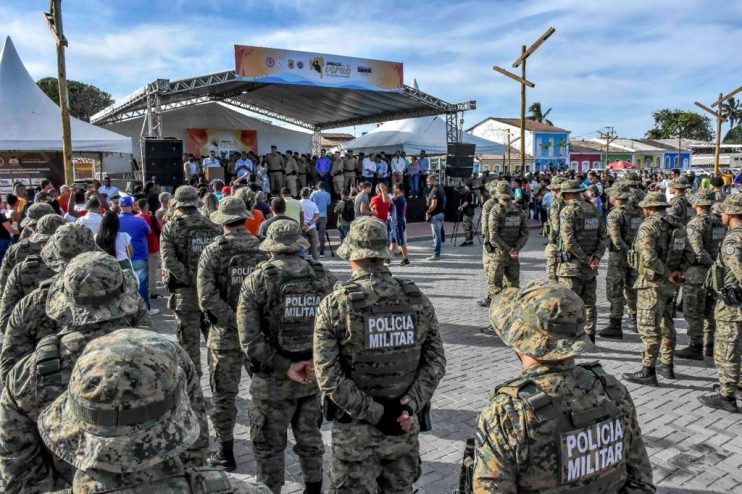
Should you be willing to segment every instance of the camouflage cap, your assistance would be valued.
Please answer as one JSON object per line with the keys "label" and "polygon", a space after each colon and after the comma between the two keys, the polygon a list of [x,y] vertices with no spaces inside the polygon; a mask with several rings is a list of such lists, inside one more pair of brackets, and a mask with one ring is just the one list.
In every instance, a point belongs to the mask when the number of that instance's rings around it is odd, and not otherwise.
{"label": "camouflage cap", "polygon": [[628,171],[620,178],[623,180],[629,182],[637,183],[641,183],[643,181],[642,180],[638,173],[637,173],[633,171]]}
{"label": "camouflage cap", "polygon": [[222,199],[219,203],[218,210],[209,215],[209,219],[214,223],[221,225],[254,218],[252,214],[248,212],[245,206],[245,202],[241,199],[233,196],[229,196]]}
{"label": "camouflage cap", "polygon": [[153,331],[126,327],[95,339],[88,344],[76,362],[71,374],[68,387],[38,418],[38,428],[44,442],[58,457],[82,470],[96,469],[117,473],[133,472],[154,466],[178,455],[190,447],[198,438],[200,429],[198,420],[186,391],[186,375],[180,364],[176,344]]}
{"label": "camouflage cap", "polygon": [[488,181],[485,185],[486,190],[491,194],[494,194],[496,190],[497,185],[499,181],[495,179],[491,179],[493,180]]}
{"label": "camouflage cap", "polygon": [[337,250],[338,257],[347,260],[352,261],[369,258],[374,258],[391,259],[392,255],[389,249],[389,243],[386,224],[374,217],[360,217],[352,222],[349,231],[342,244]]}
{"label": "camouflage cap", "polygon": [[719,209],[721,213],[737,215],[742,215],[742,194],[731,194],[726,197],[722,203],[720,203]]}
{"label": "camouflage cap", "polygon": [[549,189],[555,192],[560,192],[561,190],[561,186],[566,179],[564,177],[558,176],[553,179],[549,185]]}
{"label": "camouflage cap", "polygon": [[716,194],[712,191],[703,189],[699,189],[696,193],[691,195],[689,198],[689,202],[694,206],[712,206],[716,202],[715,200]]}
{"label": "camouflage cap", "polygon": [[560,187],[560,193],[580,193],[585,191],[586,189],[579,181],[575,180],[565,180]]}
{"label": "camouflage cap", "polygon": [[630,198],[632,191],[632,189],[628,183],[622,183],[616,182],[609,188],[605,189],[605,193],[610,197],[621,200],[625,200]]}
{"label": "camouflage cap", "polygon": [[98,249],[94,239],[92,231],[84,225],[72,224],[66,224],[59,227],[42,249],[41,256],[46,265],[56,272],[61,272],[65,267],[73,258],[82,253],[92,251]]}
{"label": "camouflage cap", "polygon": [[56,232],[58,228],[66,224],[66,222],[64,218],[56,214],[51,214],[43,216],[37,223],[35,231],[29,238],[30,241],[36,243],[48,241],[51,236]]}
{"label": "camouflage cap", "polygon": [[685,177],[678,177],[673,179],[668,183],[667,187],[673,189],[686,189],[692,187],[688,181]]}
{"label": "camouflage cap", "polygon": [[490,321],[503,342],[518,352],[540,361],[555,361],[574,357],[584,349],[586,342],[584,326],[586,320],[584,303],[579,296],[565,286],[550,280],[533,282],[519,290],[515,288],[505,289],[492,299],[489,312]]}
{"label": "camouflage cap", "polygon": [[[173,196],[176,201],[175,207],[193,207],[198,206],[198,192],[194,187],[185,185],[179,187],[175,192],[174,196]],[[173,207],[172,201],[169,207]]]}
{"label": "camouflage cap", "polygon": [[20,226],[24,228],[30,226],[35,226],[38,221],[44,216],[50,214],[55,214],[55,210],[50,204],[46,203],[35,203],[30,206],[26,212],[25,218],[21,221]]}
{"label": "camouflage cap", "polygon": [[508,198],[512,198],[512,188],[507,181],[501,181],[496,184],[495,192],[499,199],[503,199],[507,200]]}
{"label": "camouflage cap", "polygon": [[49,291],[45,307],[47,315],[56,321],[67,317],[70,323],[77,326],[113,320],[132,315],[137,313],[139,306],[138,282],[133,272],[129,270],[124,271],[116,259],[106,253],[98,251],[83,253],[71,260],[61,275],[55,276]]}
{"label": "camouflage cap", "polygon": [[632,188],[631,191],[629,198],[632,204],[638,205],[644,198],[646,194],[646,193],[643,189],[637,188]]}
{"label": "camouflage cap", "polygon": [[712,205],[711,210],[711,212],[719,217],[722,213],[722,202],[716,202]]}
{"label": "camouflage cap", "polygon": [[290,219],[282,219],[271,223],[266,232],[266,238],[260,244],[259,249],[266,252],[285,253],[295,253],[309,248],[310,244],[302,234],[301,228],[298,223]]}
{"label": "camouflage cap", "polygon": [[244,202],[245,206],[248,211],[252,211],[255,207],[257,201],[256,194],[253,190],[248,187],[242,187],[236,191],[234,195],[239,198]]}
{"label": "camouflage cap", "polygon": [[665,193],[660,192],[648,192],[642,201],[638,203],[638,206],[643,208],[662,207],[666,208],[670,206],[670,205],[667,201]]}

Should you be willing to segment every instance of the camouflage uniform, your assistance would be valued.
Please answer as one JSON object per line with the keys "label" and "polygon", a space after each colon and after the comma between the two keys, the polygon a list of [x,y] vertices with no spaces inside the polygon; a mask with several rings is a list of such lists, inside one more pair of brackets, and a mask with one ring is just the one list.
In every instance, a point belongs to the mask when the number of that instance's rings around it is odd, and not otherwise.
{"label": "camouflage uniform", "polygon": [[299,179],[298,175],[299,171],[298,165],[296,161],[290,153],[287,153],[285,164],[286,185],[289,189],[292,197],[297,197],[299,190]]}
{"label": "camouflage uniform", "polygon": [[[203,401],[197,389],[192,387],[196,373],[190,358],[181,347],[156,333],[139,329],[120,329],[92,341],[76,360],[70,374],[68,387],[39,417],[39,430],[48,449],[58,457],[77,469],[69,492],[97,492],[120,493],[128,492],[185,493],[232,492],[230,482],[225,473],[217,470],[184,466],[181,456],[199,439],[201,419],[191,403]],[[253,486],[252,492],[264,492]]]}
{"label": "camouflage uniform", "polygon": [[[482,238],[486,239],[488,235],[488,220],[492,207],[497,203],[496,190],[497,180],[492,180],[486,183],[485,187],[489,194],[489,198],[483,203],[480,215],[480,219],[482,234]],[[483,248],[482,257],[485,277],[489,271],[489,265],[492,255],[488,252],[486,248]],[[490,296],[488,291],[486,298],[478,303],[480,306],[487,307],[489,306]]]}
{"label": "camouflage uniform", "polygon": [[[233,453],[233,433],[237,412],[235,402],[238,392],[242,368],[246,361],[239,343],[235,313],[237,307],[240,289],[244,280],[255,268],[257,264],[267,259],[267,255],[258,250],[259,240],[243,228],[228,232],[215,238],[214,242],[206,247],[200,257],[197,278],[197,289],[200,308],[205,313],[210,324],[209,335],[207,342],[207,358],[213,401],[211,416],[220,450],[209,459],[212,465],[236,468]],[[218,210],[210,215],[211,222],[222,225],[252,218],[251,214],[247,212],[244,201],[237,197],[227,197],[220,201]]]}
{"label": "camouflage uniform", "polygon": [[610,325],[599,333],[602,337],[617,338],[623,338],[621,323],[626,302],[628,302],[628,314],[630,320],[635,320],[636,314],[637,294],[633,287],[636,280],[636,272],[628,264],[627,256],[643,218],[641,209],[630,202],[631,190],[628,184],[615,184],[610,188],[606,189],[606,193],[609,197],[624,201],[612,207],[607,217],[607,233],[609,240],[609,254],[606,281],[606,294],[610,307],[609,317]]}
{"label": "camouflage uniform", "polygon": [[175,312],[176,334],[179,342],[193,360],[199,376],[202,374],[200,352],[200,332],[207,340],[207,332],[198,303],[196,288],[196,277],[199,258],[203,250],[219,233],[218,227],[196,209],[198,201],[196,189],[189,186],[181,186],[175,191],[176,210],[169,220],[163,227],[161,233],[161,261],[164,273],[164,280],[171,294],[167,306]]}
{"label": "camouflage uniform", "polygon": [[[3,286],[2,297],[0,304],[0,339],[4,333],[13,308],[23,297],[38,287],[40,282],[51,277],[55,273],[43,261],[40,255],[32,254],[14,266],[6,282]],[[37,231],[27,240],[38,245],[46,243],[59,227],[65,224],[65,220],[59,215],[47,215],[38,220]],[[0,349],[3,343],[0,341]]]}
{"label": "camouflage uniform", "polygon": [[[742,387],[742,374],[741,370],[742,354],[742,304],[739,303],[742,283],[742,226],[738,225],[730,229],[726,235],[719,250],[718,258],[712,271],[712,280],[711,285],[717,292],[718,299],[714,312],[716,323],[716,333],[714,343],[714,361],[718,371],[720,385],[718,394],[698,397],[700,401],[705,405],[733,412],[739,411],[735,399],[735,391],[739,397]],[[731,215],[742,216],[742,194],[730,194],[721,205],[721,212]],[[723,292],[731,290],[738,302],[734,304]]]}
{"label": "camouflage uniform", "polygon": [[[490,320],[503,341],[517,352],[538,360],[518,377],[497,386],[491,395],[491,401],[478,418],[473,484],[475,492],[583,492],[587,493],[656,492],[652,483],[652,468],[643,442],[634,404],[626,388],[596,362],[576,365],[574,359],[585,348],[585,305],[575,293],[553,281],[533,282],[522,290],[506,289],[494,300],[490,310]],[[596,435],[603,438],[594,454],[590,448]]]}
{"label": "camouflage uniform", "polygon": [[294,363],[310,361],[312,352],[312,329],[317,308],[322,297],[329,293],[336,278],[318,263],[303,260],[297,253],[309,247],[297,223],[290,221],[277,221],[269,226],[266,238],[260,245],[260,250],[271,253],[271,260],[260,264],[242,285],[237,313],[237,322],[241,347],[247,357],[251,373],[250,434],[257,464],[257,478],[278,494],[284,482],[286,437],[289,424],[297,441],[294,451],[299,458],[308,493],[320,493],[324,447],[320,431],[321,413],[318,388],[314,383],[302,384],[294,381],[287,376],[288,369]]}
{"label": "camouflage uniform", "polygon": [[518,252],[525,246],[529,235],[526,216],[522,208],[512,203],[512,191],[510,185],[503,181],[497,184],[496,189],[498,201],[492,208],[487,219],[488,226],[485,249],[490,250],[491,257],[487,268],[488,290],[490,298],[506,287],[518,287],[520,280],[520,264],[518,258],[512,259],[509,254],[512,249]]}
{"label": "camouflage uniform", "polygon": [[654,192],[647,194],[639,206],[643,208],[657,208],[650,215],[646,216],[639,229],[633,248],[635,260],[631,262],[638,270],[638,279],[634,286],[638,292],[637,313],[637,327],[643,342],[642,357],[642,371],[634,374],[624,374],[625,379],[642,384],[657,385],[655,367],[658,355],[660,356],[659,373],[665,377],[674,378],[673,359],[676,340],[676,333],[672,313],[672,302],[677,287],[666,279],[671,273],[684,271],[693,255],[689,248],[684,228],[661,209],[669,207],[663,193]]}
{"label": "camouflage uniform", "polygon": [[558,241],[560,228],[559,221],[561,211],[565,205],[560,193],[561,184],[565,181],[562,177],[555,177],[549,186],[554,196],[548,214],[547,228],[545,232],[548,242],[545,248],[546,268],[547,278],[556,282],[557,255],[558,251]]}
{"label": "camouflage uniform", "polygon": [[358,165],[357,160],[352,154],[346,154],[343,160],[343,168],[344,174],[343,191],[350,191],[353,186],[354,186],[356,178],[356,170]]}
{"label": "camouflage uniform", "polygon": [[[606,227],[596,206],[577,198],[570,203],[566,203],[560,214],[559,224],[560,224],[559,252],[569,256],[569,260],[563,258],[557,267],[557,277],[559,282],[571,289],[580,296],[585,304],[587,320],[585,330],[591,340],[594,340],[597,317],[596,305],[597,271],[592,270],[589,265],[591,259],[600,259],[606,250],[607,238]],[[560,190],[562,195],[579,193],[583,190],[578,181],[568,180],[563,183]]]}
{"label": "camouflage uniform", "polygon": [[53,208],[49,203],[37,203],[31,205],[27,211],[26,217],[22,220],[20,225],[23,229],[24,236],[15,244],[10,246],[6,252],[0,268],[0,287],[4,287],[11,272],[14,266],[23,260],[29,255],[40,253],[41,247],[37,242],[33,242],[29,239],[35,228],[37,223],[43,216],[56,213]]}
{"label": "camouflage uniform", "polygon": [[340,196],[342,192],[344,184],[344,160],[339,157],[332,160],[330,175],[332,178],[333,190],[336,195]]}
{"label": "camouflage uniform", "polygon": [[[41,260],[46,267],[59,274],[40,283],[38,287],[19,301],[12,310],[7,324],[2,353],[0,357],[0,378],[3,382],[13,366],[24,356],[32,352],[40,339],[50,334],[58,333],[60,327],[57,321],[47,315],[47,300],[50,288],[55,280],[62,277],[61,273],[73,258],[82,253],[95,250],[96,246],[92,232],[84,225],[68,224],[60,227],[44,246],[40,254]],[[149,315],[145,314],[146,320],[149,321]]]}
{"label": "camouflage uniform", "polygon": [[[715,260],[718,254],[720,245],[725,236],[726,230],[720,219],[706,211],[691,218],[686,227],[688,241],[694,255],[694,259],[684,274],[683,293],[683,314],[688,324],[688,336],[690,340],[689,348],[679,350],[676,355],[681,358],[689,358],[697,360],[703,360],[704,335],[706,336],[709,353],[713,354],[713,337],[715,325],[712,312],[714,307],[710,303],[714,299],[709,297],[708,290],[704,285],[708,270]],[[714,194],[709,191],[700,190],[697,194],[691,198],[691,205],[696,206],[706,206],[710,208],[714,202]]]}
{"label": "camouflage uniform", "polygon": [[[446,360],[433,305],[411,281],[394,278],[382,261],[391,258],[385,226],[375,218],[361,218],[353,221],[348,235],[338,250],[338,256],[351,261],[365,260],[368,264],[354,267],[349,281],[338,283],[333,292],[322,301],[316,320],[314,335],[314,364],[319,386],[324,396],[328,418],[332,418],[332,493],[412,492],[413,482],[420,476],[419,427],[415,415],[427,405],[445,371]],[[398,422],[406,413],[412,418],[409,432],[405,433]]]}
{"label": "camouflage uniform", "polygon": [[[36,427],[36,421],[41,411],[66,389],[72,368],[78,357],[89,342],[127,324],[127,320],[142,311],[143,303],[137,291],[138,282],[132,272],[123,270],[114,258],[102,252],[87,252],[78,256],[69,263],[62,276],[57,277],[49,292],[47,311],[63,328],[59,333],[47,336],[39,341],[35,351],[22,359],[8,375],[0,401],[0,472],[5,482],[6,492],[43,492],[72,482],[71,468],[54,458],[44,449]],[[203,450],[209,441],[203,403],[198,380],[189,376],[189,387],[194,408],[198,405],[201,435],[188,454],[197,464],[203,460]]]}
{"label": "camouflage uniform", "polygon": [[675,222],[685,226],[695,213],[685,193],[691,186],[685,178],[680,177],[672,180],[668,184],[668,188],[677,190],[681,193],[675,196],[670,200],[667,215],[675,219]]}

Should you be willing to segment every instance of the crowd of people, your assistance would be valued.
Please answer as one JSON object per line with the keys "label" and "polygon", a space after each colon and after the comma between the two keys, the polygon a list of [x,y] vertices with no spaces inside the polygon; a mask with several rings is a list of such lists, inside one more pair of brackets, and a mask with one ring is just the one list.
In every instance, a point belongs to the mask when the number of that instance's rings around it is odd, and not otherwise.
{"label": "crowd of people", "polygon": [[[447,366],[434,306],[414,282],[393,276],[388,266],[397,251],[404,267],[409,264],[405,231],[407,200],[422,195],[434,240],[433,262],[441,258],[446,197],[436,175],[418,170],[424,157],[322,157],[313,164],[318,175],[292,173],[298,158],[274,152],[261,159],[247,155],[235,160],[227,182],[206,180],[201,168],[221,166],[218,156],[185,163],[189,183],[170,193],[150,182],[120,190],[108,179],[58,188],[46,180],[37,191],[16,183],[1,219],[8,236],[0,271],[0,330],[3,334],[0,355],[0,474],[5,492],[98,491],[213,492],[204,487],[219,485],[224,492],[238,491],[237,480],[224,474],[237,468],[234,433],[242,368],[250,375],[250,441],[256,460],[256,482],[243,487],[248,492],[279,492],[284,483],[287,430],[292,428],[307,494],[322,492],[324,446],[320,429],[323,420],[332,421],[332,492],[410,492],[420,473],[419,432],[430,428],[430,402]],[[597,364],[575,364],[575,356],[598,337],[621,339],[625,331],[638,331],[643,341],[642,368],[623,380],[658,387],[657,375],[674,380],[675,358],[700,359],[712,355],[719,371],[719,388],[700,399],[707,406],[738,413],[735,395],[740,394],[740,328],[742,324],[742,197],[724,177],[700,178],[672,174],[547,172],[524,176],[483,177],[464,183],[457,206],[464,225],[465,245],[472,245],[477,205],[482,200],[483,265],[487,278],[491,331],[513,348],[524,367],[523,375],[497,387],[480,418],[466,485],[475,492],[589,489],[614,493],[630,485],[636,492],[654,492],[651,468],[628,390]],[[520,254],[529,236],[529,216],[542,223],[546,246],[545,280],[520,288]],[[321,261],[332,211],[342,241],[336,254],[348,262],[352,276],[342,283]],[[598,330],[596,299],[597,271],[607,248],[610,325]],[[150,303],[167,288],[178,344],[163,338]],[[676,352],[672,312],[677,304],[689,323],[690,346]],[[208,371],[215,447],[209,454],[207,409],[199,381]],[[583,444],[588,436],[601,438],[598,453]],[[203,344],[208,369],[202,369]]]}

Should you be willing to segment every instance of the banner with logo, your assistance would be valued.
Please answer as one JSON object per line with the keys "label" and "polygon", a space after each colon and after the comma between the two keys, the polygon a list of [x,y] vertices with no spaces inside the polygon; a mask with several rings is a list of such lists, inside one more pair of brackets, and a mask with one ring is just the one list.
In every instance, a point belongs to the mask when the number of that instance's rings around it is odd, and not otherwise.
{"label": "banner with logo", "polygon": [[243,80],[256,82],[318,86],[338,88],[380,91],[401,91],[403,87],[403,67],[402,63],[279,49],[239,45],[235,45],[236,75]]}
{"label": "banner with logo", "polygon": [[211,151],[215,151],[217,155],[223,152],[231,155],[237,152],[246,152],[251,151],[257,154],[258,150],[257,143],[257,131],[253,130],[217,129],[186,129],[185,152],[192,154],[198,158],[208,156]]}
{"label": "banner with logo", "polygon": [[0,151],[0,193],[5,194],[12,192],[12,187],[15,182],[20,182],[28,186],[39,186],[44,179],[49,179],[55,187],[60,187],[64,182],[63,158],[61,152],[35,152],[13,151]]}

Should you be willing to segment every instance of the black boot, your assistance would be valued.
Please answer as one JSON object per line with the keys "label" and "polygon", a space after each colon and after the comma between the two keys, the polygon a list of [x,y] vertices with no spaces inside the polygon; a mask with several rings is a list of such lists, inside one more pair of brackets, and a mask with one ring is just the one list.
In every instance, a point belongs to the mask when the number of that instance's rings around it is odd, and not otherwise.
{"label": "black boot", "polygon": [[595,344],[596,338],[595,334],[594,333],[592,334],[588,334],[588,337],[591,343]]}
{"label": "black boot", "polygon": [[739,409],[737,405],[734,397],[725,397],[718,393],[711,395],[705,395],[698,397],[699,402],[708,407],[724,410],[733,413],[739,413]]}
{"label": "black boot", "polygon": [[491,299],[489,295],[485,298],[486,299],[477,302],[477,304],[481,307],[487,307],[487,309],[490,305]]}
{"label": "black boot", "polygon": [[642,367],[641,371],[635,373],[631,373],[623,374],[623,379],[635,383],[647,385],[652,386],[658,386],[658,380],[657,382],[656,372],[654,367]]}
{"label": "black boot", "polygon": [[221,468],[228,472],[233,472],[236,468],[236,462],[233,451],[233,441],[220,441],[218,449],[209,456],[207,463],[212,466]]}
{"label": "black boot", "polygon": [[322,494],[322,481],[317,481],[319,482],[307,482],[305,483],[305,487],[304,494]]}
{"label": "black boot", "polygon": [[633,332],[637,332],[637,324],[636,315],[631,315],[631,313],[628,317],[626,325],[626,329]]}
{"label": "black boot", "polygon": [[621,318],[610,318],[610,322],[608,326],[598,332],[599,336],[604,338],[619,339],[623,339],[621,324]]}
{"label": "black boot", "polygon": [[699,343],[691,343],[687,348],[682,349],[675,352],[675,356],[679,358],[694,360],[704,360],[703,351],[703,344]]}
{"label": "black boot", "polygon": [[714,342],[715,341],[711,340],[705,344],[705,350],[704,355],[707,357],[713,357],[714,355]]}
{"label": "black boot", "polygon": [[657,366],[656,373],[665,378],[670,379],[675,379],[674,366],[673,364],[667,364],[661,363]]}

